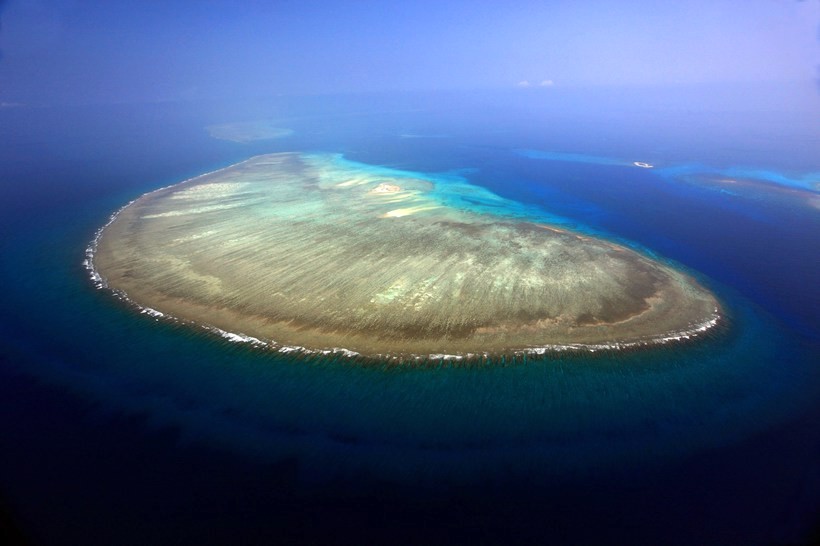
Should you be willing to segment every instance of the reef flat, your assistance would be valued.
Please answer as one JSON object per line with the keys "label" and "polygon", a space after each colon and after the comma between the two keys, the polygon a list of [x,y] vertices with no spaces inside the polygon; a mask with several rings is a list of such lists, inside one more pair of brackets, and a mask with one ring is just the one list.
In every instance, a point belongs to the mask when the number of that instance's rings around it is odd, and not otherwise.
{"label": "reef flat", "polygon": [[618,244],[544,224],[470,206],[469,191],[482,189],[462,183],[460,199],[449,199],[445,182],[418,174],[353,163],[335,155],[285,153],[258,156],[228,168],[143,195],[119,211],[97,236],[89,261],[100,283],[148,310],[259,341],[282,350],[349,351],[368,357],[451,356],[537,352],[565,347],[614,348],[661,342],[695,335],[717,324],[720,306],[712,294],[683,272]]}

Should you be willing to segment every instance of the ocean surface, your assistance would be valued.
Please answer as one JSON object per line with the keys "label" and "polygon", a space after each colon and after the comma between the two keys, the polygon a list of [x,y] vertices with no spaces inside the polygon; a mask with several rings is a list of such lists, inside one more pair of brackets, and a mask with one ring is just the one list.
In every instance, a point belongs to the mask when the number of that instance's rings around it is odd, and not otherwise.
{"label": "ocean surface", "polygon": [[[314,542],[673,544],[806,544],[820,538],[820,136],[814,103],[807,112],[792,101],[726,100],[713,89],[684,90],[547,90],[257,99],[253,101],[65,106],[33,105],[0,108],[0,487],[0,533],[42,544],[92,544]],[[138,312],[95,285],[83,263],[88,245],[114,212],[141,194],[260,154],[283,151],[336,153],[351,161],[472,183],[478,198],[460,203],[491,214],[524,216],[619,242],[685,270],[718,295],[726,315],[720,326],[702,337],[631,351],[561,352],[497,362],[430,361],[422,365],[361,364],[342,355],[308,357],[265,350]],[[211,137],[207,126],[248,123],[262,138],[233,141]]]}

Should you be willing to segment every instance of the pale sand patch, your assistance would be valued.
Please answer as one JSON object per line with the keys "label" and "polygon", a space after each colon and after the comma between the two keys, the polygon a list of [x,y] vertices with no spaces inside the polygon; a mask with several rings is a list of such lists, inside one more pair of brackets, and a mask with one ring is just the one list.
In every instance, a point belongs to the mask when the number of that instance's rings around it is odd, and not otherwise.
{"label": "pale sand patch", "polygon": [[399,186],[394,184],[383,183],[378,186],[370,191],[369,193],[376,194],[395,193],[400,191],[403,189]]}

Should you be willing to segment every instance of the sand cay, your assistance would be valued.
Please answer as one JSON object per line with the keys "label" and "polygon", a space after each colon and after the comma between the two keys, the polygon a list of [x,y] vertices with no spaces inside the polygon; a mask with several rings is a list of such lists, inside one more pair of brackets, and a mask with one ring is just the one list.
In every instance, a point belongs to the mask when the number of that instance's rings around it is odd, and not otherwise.
{"label": "sand cay", "polygon": [[375,358],[438,355],[506,354],[562,347],[620,347],[661,342],[703,332],[718,322],[719,304],[711,294],[684,273],[617,244],[546,225],[480,212],[447,197],[435,184],[447,184],[418,175],[352,163],[334,155],[273,154],[255,157],[243,163],[144,195],[120,211],[99,235],[91,263],[108,287],[123,293],[137,304],[180,319],[257,338],[277,347],[299,347],[311,352],[344,349]]}

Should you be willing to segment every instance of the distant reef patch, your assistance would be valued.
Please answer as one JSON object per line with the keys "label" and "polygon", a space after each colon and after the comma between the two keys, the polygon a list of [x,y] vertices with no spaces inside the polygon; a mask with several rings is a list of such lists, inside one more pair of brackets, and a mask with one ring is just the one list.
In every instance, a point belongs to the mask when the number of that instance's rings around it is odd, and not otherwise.
{"label": "distant reef patch", "polygon": [[266,120],[255,121],[237,122],[209,125],[206,128],[211,137],[241,143],[246,143],[254,141],[282,138],[292,135],[294,130],[280,127],[272,121]]}

